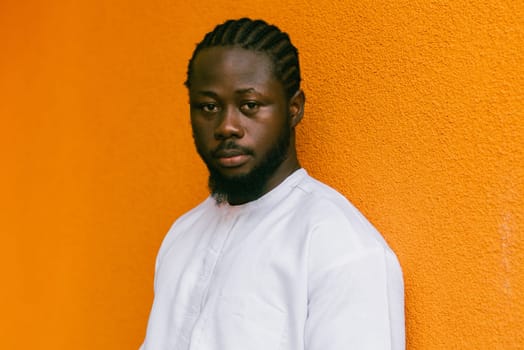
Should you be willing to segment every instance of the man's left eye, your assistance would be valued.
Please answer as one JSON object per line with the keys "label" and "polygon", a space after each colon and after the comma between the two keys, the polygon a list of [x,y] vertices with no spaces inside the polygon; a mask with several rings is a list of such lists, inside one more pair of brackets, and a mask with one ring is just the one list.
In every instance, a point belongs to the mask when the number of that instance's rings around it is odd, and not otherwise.
{"label": "man's left eye", "polygon": [[252,112],[257,110],[259,106],[260,105],[256,102],[250,101],[251,102],[247,102],[241,105],[240,109],[244,112]]}

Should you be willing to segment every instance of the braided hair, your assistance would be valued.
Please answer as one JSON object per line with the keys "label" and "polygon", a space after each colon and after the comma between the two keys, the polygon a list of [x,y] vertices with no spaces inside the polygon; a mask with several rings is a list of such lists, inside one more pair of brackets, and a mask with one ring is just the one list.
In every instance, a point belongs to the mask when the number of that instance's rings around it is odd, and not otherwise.
{"label": "braided hair", "polygon": [[254,20],[247,18],[243,18],[236,20],[229,20],[215,27],[213,31],[207,33],[202,41],[198,43],[188,64],[186,87],[190,88],[192,73],[194,59],[201,50],[213,47],[238,47],[249,50],[266,53],[270,58],[273,64],[274,73],[276,77],[283,85],[288,98],[292,97],[299,89],[301,80],[297,49],[291,42],[287,33],[283,32],[277,27],[262,20]]}

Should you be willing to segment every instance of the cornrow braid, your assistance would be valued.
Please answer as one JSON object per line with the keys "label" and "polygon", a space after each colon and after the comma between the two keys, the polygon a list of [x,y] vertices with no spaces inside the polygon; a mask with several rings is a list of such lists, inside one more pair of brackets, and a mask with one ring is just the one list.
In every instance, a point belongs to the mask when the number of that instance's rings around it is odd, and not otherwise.
{"label": "cornrow braid", "polygon": [[236,20],[229,20],[215,27],[213,31],[207,33],[202,41],[198,43],[188,64],[187,77],[185,84],[189,89],[191,85],[192,72],[194,59],[201,50],[213,47],[238,47],[259,52],[264,52],[269,56],[273,63],[274,73],[277,78],[283,85],[288,98],[292,97],[299,89],[301,80],[298,56],[298,50],[291,42],[287,33],[283,32],[277,27],[262,20],[254,20],[247,18],[243,18]]}

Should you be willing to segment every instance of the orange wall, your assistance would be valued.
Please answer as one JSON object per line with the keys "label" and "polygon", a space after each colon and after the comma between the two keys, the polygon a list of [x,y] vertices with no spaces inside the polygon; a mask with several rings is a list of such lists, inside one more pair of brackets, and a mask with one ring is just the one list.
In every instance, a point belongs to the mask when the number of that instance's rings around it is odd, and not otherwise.
{"label": "orange wall", "polygon": [[186,91],[182,85],[188,58],[196,42],[219,21],[245,15],[265,18],[289,32],[300,50],[307,101],[306,117],[299,129],[299,152],[304,166],[315,176],[342,191],[374,222],[398,255],[405,273],[408,345],[410,349],[524,349],[524,251],[523,246],[524,202],[523,5],[516,1],[396,1],[385,4],[366,1],[338,2],[302,0],[287,6],[278,0],[256,3],[227,0],[207,1],[64,1],[0,1],[0,157],[2,168],[0,175],[0,227],[1,239],[0,338],[4,349],[134,349],[142,339],[151,302],[154,259],[161,240],[174,219],[206,196],[206,172],[193,149],[189,126]]}

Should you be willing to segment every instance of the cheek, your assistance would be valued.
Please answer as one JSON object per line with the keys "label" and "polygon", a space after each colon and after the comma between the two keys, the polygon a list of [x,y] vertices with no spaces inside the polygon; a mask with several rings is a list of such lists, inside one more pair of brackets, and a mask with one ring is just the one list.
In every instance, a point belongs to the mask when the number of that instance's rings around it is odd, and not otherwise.
{"label": "cheek", "polygon": [[281,123],[273,122],[275,123],[268,124],[263,127],[256,130],[258,138],[261,140],[263,139],[268,146],[277,141],[284,130],[288,125],[285,123]]}
{"label": "cheek", "polygon": [[192,129],[192,134],[194,142],[195,145],[197,150],[202,156],[207,153],[209,148],[210,148],[209,143],[206,139],[206,138],[203,134],[201,129],[193,126]]}
{"label": "cheek", "polygon": [[213,137],[213,129],[208,123],[204,123],[193,120],[192,119],[191,124],[193,136],[195,140],[201,143],[205,143],[209,140],[206,140]]}

